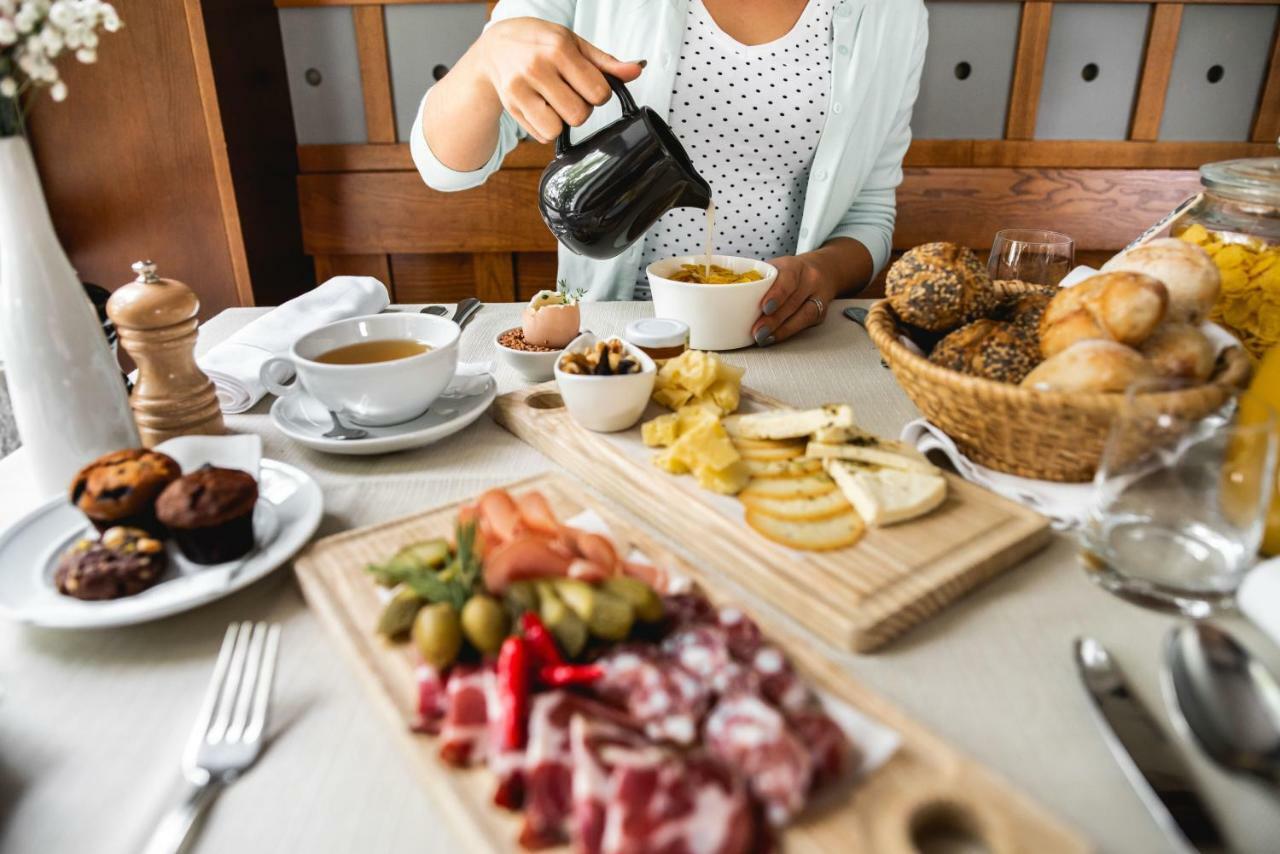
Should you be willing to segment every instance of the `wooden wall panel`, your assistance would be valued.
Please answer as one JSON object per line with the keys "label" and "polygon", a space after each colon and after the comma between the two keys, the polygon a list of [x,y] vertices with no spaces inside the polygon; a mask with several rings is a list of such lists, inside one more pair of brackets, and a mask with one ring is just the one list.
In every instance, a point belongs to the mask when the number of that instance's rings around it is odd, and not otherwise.
{"label": "wooden wall panel", "polygon": [[299,185],[304,247],[311,254],[477,252],[536,251],[554,249],[556,242],[540,219],[537,204],[538,171],[532,170],[503,170],[493,175],[482,187],[456,193],[440,193],[425,186],[416,173],[336,173],[299,176]]}
{"label": "wooden wall panel", "polygon": [[1150,141],[1157,138],[1161,122],[1181,24],[1183,6],[1171,3],[1158,3],[1152,10],[1142,72],[1129,135],[1132,140]]}
{"label": "wooden wall panel", "polygon": [[1026,2],[1023,7],[1006,126],[1006,137],[1010,139],[1031,139],[1035,130],[1039,97],[1042,88],[1044,67],[1048,46],[1053,4],[1049,2]]}
{"label": "wooden wall panel", "polygon": [[352,9],[361,79],[367,135],[369,143],[395,143],[397,138],[383,10],[381,6],[357,6]]}
{"label": "wooden wall panel", "polygon": [[389,294],[394,300],[395,296],[392,286],[392,279],[388,256],[384,254],[347,254],[343,255],[316,255],[314,259],[315,281],[319,284],[335,276],[369,276],[377,279],[387,287]]}
{"label": "wooden wall panel", "polygon": [[472,255],[464,253],[441,253],[437,254],[392,254],[390,261],[396,301],[403,303],[456,302],[468,296],[476,295],[474,270]]}
{"label": "wooden wall panel", "polygon": [[556,252],[525,252],[515,254],[517,300],[528,301],[540,290],[557,288],[558,263]]}

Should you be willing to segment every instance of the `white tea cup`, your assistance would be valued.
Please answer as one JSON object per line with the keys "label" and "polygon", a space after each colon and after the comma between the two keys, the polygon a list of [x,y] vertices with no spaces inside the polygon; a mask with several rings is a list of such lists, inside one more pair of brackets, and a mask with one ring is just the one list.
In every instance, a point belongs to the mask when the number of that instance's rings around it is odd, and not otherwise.
{"label": "white tea cup", "polygon": [[[260,378],[266,390],[278,396],[304,391],[328,409],[361,426],[387,426],[409,421],[422,415],[447,387],[455,375],[460,328],[453,321],[424,314],[390,313],[345,319],[331,323],[300,337],[285,356],[271,358],[261,367]],[[327,353],[347,346],[385,340],[412,340],[427,345],[427,351],[401,358],[355,364],[340,364],[317,361]],[[296,374],[296,380],[288,382],[289,374]]]}

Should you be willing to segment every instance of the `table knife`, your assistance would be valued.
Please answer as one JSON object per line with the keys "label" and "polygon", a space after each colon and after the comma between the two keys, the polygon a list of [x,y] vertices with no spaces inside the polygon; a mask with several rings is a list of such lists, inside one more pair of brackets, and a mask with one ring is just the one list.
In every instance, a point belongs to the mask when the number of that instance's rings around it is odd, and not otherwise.
{"label": "table knife", "polygon": [[1190,771],[1174,743],[1132,691],[1122,672],[1102,644],[1090,637],[1076,639],[1074,650],[1077,664],[1099,727],[1110,750],[1147,809],[1164,832],[1188,850],[1203,852],[1224,852],[1228,849],[1220,830],[1195,786]]}

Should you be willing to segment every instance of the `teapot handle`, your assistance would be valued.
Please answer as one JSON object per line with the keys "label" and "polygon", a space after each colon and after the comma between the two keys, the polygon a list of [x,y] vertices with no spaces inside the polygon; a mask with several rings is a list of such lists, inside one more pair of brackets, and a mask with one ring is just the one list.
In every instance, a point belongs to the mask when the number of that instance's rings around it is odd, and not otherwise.
{"label": "teapot handle", "polygon": [[[604,77],[621,104],[623,118],[636,114],[639,110],[634,100],[623,82],[610,74],[604,73]],[[555,144],[555,155],[558,157],[571,147],[570,132],[570,127],[566,122]]]}

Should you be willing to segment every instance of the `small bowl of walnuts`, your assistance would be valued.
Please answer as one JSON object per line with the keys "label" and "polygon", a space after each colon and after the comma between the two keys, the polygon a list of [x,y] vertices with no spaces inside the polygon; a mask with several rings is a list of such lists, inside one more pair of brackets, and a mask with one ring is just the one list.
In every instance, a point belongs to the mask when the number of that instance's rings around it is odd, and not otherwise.
{"label": "small bowl of walnuts", "polygon": [[561,396],[570,415],[585,428],[599,432],[617,432],[634,426],[641,418],[652,394],[657,372],[656,364],[646,353],[619,338],[600,339],[590,333],[584,333],[568,345],[556,363],[554,373]]}

